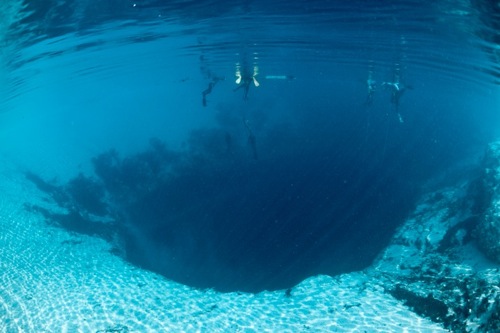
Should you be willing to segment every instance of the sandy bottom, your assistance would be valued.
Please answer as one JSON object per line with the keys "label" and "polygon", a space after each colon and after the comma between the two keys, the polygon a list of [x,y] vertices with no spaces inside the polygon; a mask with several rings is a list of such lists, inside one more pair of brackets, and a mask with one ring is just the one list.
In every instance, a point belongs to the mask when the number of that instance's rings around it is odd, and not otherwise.
{"label": "sandy bottom", "polygon": [[0,332],[197,332],[448,332],[437,324],[418,316],[385,292],[381,284],[362,273],[352,273],[333,278],[325,276],[311,277],[295,287],[289,297],[282,291],[255,294],[237,293],[221,293],[197,290],[175,283],[153,273],[136,268],[109,253],[109,245],[100,239],[70,234],[64,230],[48,226],[40,216],[26,210],[23,205],[27,202],[35,204],[44,200],[20,172],[13,169],[0,171],[0,303]]}

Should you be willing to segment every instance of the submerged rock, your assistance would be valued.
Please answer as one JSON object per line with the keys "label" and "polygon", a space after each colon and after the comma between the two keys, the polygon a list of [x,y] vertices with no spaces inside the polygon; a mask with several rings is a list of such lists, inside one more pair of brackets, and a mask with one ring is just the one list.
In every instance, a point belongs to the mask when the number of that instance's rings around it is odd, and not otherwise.
{"label": "submerged rock", "polygon": [[496,332],[500,330],[500,249],[500,142],[490,145],[483,161],[480,174],[476,179],[465,179],[454,186],[438,190],[423,196],[412,213],[395,234],[389,246],[382,253],[369,273],[382,281],[386,292],[420,315],[441,324],[447,329],[454,332]]}
{"label": "submerged rock", "polygon": [[479,190],[483,192],[480,197],[484,196],[489,199],[484,205],[484,209],[481,213],[479,222],[475,231],[475,236],[479,248],[492,260],[500,264],[500,142],[496,142],[489,145],[488,149],[485,155],[484,164],[484,169],[483,174],[480,180]]}

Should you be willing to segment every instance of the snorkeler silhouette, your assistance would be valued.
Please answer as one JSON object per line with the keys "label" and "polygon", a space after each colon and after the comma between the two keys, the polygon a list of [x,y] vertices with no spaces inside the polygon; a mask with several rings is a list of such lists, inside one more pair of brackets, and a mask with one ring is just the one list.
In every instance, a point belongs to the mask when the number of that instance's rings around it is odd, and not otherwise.
{"label": "snorkeler silhouette", "polygon": [[401,72],[400,65],[396,63],[394,73],[393,82],[383,82],[381,86],[385,89],[390,89],[391,98],[390,100],[393,107],[398,116],[399,121],[402,123],[404,122],[399,110],[400,99],[404,93],[408,89],[412,89],[411,86],[404,85],[401,81]]}
{"label": "snorkeler silhouette", "polygon": [[385,82],[381,85],[386,89],[390,89],[391,97],[390,101],[394,108],[398,116],[399,121],[402,123],[404,122],[399,110],[400,99],[406,89],[401,83],[397,82]]}
{"label": "snorkeler silhouette", "polygon": [[243,88],[244,92],[243,99],[247,101],[250,87],[252,83],[257,87],[261,86],[260,85],[256,78],[258,74],[258,66],[255,64],[251,72],[244,62],[241,66],[238,62],[236,65],[236,73],[235,71],[236,79],[235,83],[239,86],[232,91],[236,91]]}
{"label": "snorkeler silhouette", "polygon": [[248,120],[244,120],[244,124],[247,130],[248,134],[248,143],[250,146],[251,147],[254,159],[257,160],[258,158],[256,143],[256,138],[252,131],[251,130],[248,124]]}
{"label": "snorkeler silhouette", "polygon": [[207,105],[207,101],[206,97],[210,94],[215,86],[218,82],[223,80],[223,78],[215,77],[213,77],[207,88],[202,93],[202,103],[205,108]]}
{"label": "snorkeler silhouette", "polygon": [[207,105],[207,103],[206,96],[211,93],[213,88],[216,85],[212,82],[210,82],[207,89],[205,89],[202,93],[202,103],[205,108]]}

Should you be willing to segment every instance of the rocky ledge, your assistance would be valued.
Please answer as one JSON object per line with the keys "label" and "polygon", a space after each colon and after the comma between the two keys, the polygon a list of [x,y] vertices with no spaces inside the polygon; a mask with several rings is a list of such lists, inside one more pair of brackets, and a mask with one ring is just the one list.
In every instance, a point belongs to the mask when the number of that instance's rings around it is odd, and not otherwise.
{"label": "rocky ledge", "polygon": [[500,332],[500,326],[500,141],[489,145],[474,179],[464,180],[454,186],[435,191],[423,196],[414,211],[399,229],[393,238],[390,245],[380,256],[368,274],[373,274],[374,279],[380,279],[387,292],[404,303],[415,312],[441,324],[452,332]]}

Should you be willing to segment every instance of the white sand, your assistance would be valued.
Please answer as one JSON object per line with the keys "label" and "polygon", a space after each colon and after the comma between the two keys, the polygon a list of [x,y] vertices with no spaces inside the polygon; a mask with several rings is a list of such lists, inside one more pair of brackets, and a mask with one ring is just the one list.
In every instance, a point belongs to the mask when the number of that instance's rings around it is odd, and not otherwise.
{"label": "white sand", "polygon": [[294,288],[291,297],[286,297],[284,292],[263,292],[257,295],[233,293],[223,294],[211,291],[198,291],[167,280],[160,276],[134,267],[109,253],[109,245],[100,239],[70,234],[64,230],[46,225],[41,216],[26,211],[23,206],[25,202],[38,203],[44,198],[15,168],[3,168],[0,172],[0,270],[0,332],[249,332],[447,332],[438,325],[418,316],[383,291],[381,284],[362,273],[353,273],[334,278],[323,276],[309,278]]}

